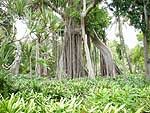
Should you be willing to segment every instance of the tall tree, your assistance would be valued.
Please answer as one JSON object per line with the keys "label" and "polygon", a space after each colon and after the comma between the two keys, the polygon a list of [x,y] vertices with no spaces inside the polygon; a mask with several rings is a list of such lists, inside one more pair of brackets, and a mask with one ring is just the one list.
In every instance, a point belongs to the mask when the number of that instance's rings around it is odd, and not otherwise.
{"label": "tall tree", "polygon": [[78,14],[77,10],[80,10],[80,1],[76,0],[78,1],[75,2],[71,0],[69,1],[61,0],[62,1],[58,0],[54,1],[48,1],[47,4],[49,4],[50,7],[63,18],[64,24],[64,37],[62,51],[57,69],[57,74],[58,78],[63,78],[60,76],[64,75],[68,75],[66,76],[72,78],[81,76],[83,74],[83,70],[82,53],[82,40],[80,32],[79,18],[75,18],[76,14],[80,17],[79,12]]}
{"label": "tall tree", "polygon": [[[149,7],[150,3],[149,0],[128,0],[124,1],[120,0],[112,0],[114,1],[110,4],[109,5],[111,10],[115,10],[112,8],[114,8],[118,7],[119,9],[118,10],[120,14],[120,15],[128,17],[130,20],[131,25],[132,25],[136,28],[141,30],[143,32],[144,36],[143,43],[144,41],[144,55],[145,71],[145,76],[148,81],[150,77],[150,71],[149,64],[150,66],[149,57],[149,36],[150,38],[149,33],[149,23],[150,17],[149,13],[150,11]],[[116,11],[113,13],[117,13]]]}
{"label": "tall tree", "polygon": [[[90,56],[89,49],[87,45],[86,35],[85,28],[85,19],[87,15],[94,7],[97,3],[96,0],[92,1],[88,0],[88,3],[86,0],[80,1],[82,0],[72,1],[73,0],[67,1],[62,1],[64,0],[57,2],[53,1],[49,1],[49,5],[53,10],[59,14],[60,14],[63,19],[65,24],[64,35],[64,39],[62,51],[62,54],[60,58],[60,62],[58,70],[63,70],[64,74],[71,77],[72,78],[81,76],[84,72],[82,57],[82,39],[83,37],[83,39],[86,56],[87,66],[88,76],[92,78],[94,77],[94,73],[92,64]],[[81,24],[82,33],[80,31],[80,22]],[[80,11],[82,12],[80,15]],[[81,33],[82,35],[82,38],[81,37]],[[86,6],[89,5],[88,7]],[[61,73],[63,72],[58,72]]]}

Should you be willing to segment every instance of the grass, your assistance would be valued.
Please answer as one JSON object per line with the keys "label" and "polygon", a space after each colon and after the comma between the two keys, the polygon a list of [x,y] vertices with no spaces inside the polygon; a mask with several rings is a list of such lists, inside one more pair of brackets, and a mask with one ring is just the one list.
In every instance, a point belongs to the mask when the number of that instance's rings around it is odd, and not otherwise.
{"label": "grass", "polygon": [[26,76],[21,75],[19,76],[7,76],[5,75],[3,84],[8,84],[5,88],[10,90],[10,91],[3,89],[0,93],[1,93],[0,104],[0,113],[135,113],[150,112],[150,85],[144,81],[143,76],[130,75],[127,80],[124,80],[122,76],[114,79],[110,78],[106,78],[98,77],[95,79],[89,80],[91,79],[86,78],[70,80],[54,81],[56,80],[49,80],[46,78],[34,77],[30,79]]}

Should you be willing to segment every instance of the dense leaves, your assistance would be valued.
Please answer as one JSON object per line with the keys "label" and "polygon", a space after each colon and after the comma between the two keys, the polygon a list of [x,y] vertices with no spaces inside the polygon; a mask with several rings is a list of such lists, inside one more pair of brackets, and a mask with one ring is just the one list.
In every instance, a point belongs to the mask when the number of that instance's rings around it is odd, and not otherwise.
{"label": "dense leaves", "polygon": [[[93,31],[93,29],[96,31],[101,38],[105,38],[105,31],[108,27],[110,24],[110,16],[109,18],[107,10],[103,8],[99,9],[100,8],[96,7],[88,14],[87,19],[87,23],[86,23],[88,35],[93,36],[94,36]],[[102,15],[104,16],[101,16]]]}
{"label": "dense leaves", "polygon": [[6,97],[5,98],[11,95],[12,92],[13,94],[16,90],[15,87],[11,84],[13,84],[13,80],[9,77],[9,73],[5,71],[1,70],[0,71],[0,94],[4,96],[2,97]]}
{"label": "dense leaves", "polygon": [[130,21],[130,24],[134,26],[136,28],[142,30],[140,31],[145,31],[145,27],[144,12],[144,5],[142,0],[113,0],[113,1],[110,5],[109,3],[110,9],[112,9],[113,10],[115,15],[118,16],[116,15],[121,15],[125,17],[128,17]]}
{"label": "dense leaves", "polygon": [[[102,78],[98,77],[98,78],[94,80],[90,80],[86,78],[78,80],[79,79],[71,80],[65,80],[61,81],[49,80],[46,78],[40,78],[34,77],[31,79],[26,76],[21,76],[19,77],[11,77],[12,84],[10,85],[13,87],[15,86],[17,90],[8,98],[4,98],[0,100],[0,113],[8,112],[12,113],[23,112],[42,112],[46,113],[51,112],[73,112],[71,113],[80,112],[104,112],[104,110],[114,112],[112,111],[124,112],[126,111],[131,113],[131,112],[135,113],[136,111],[141,109],[141,111],[150,112],[150,102],[150,85],[146,84],[142,76],[136,75],[130,75],[126,81],[121,77],[119,77],[113,80],[109,78]],[[11,86],[5,86],[4,90]],[[6,95],[2,93],[3,97]]]}

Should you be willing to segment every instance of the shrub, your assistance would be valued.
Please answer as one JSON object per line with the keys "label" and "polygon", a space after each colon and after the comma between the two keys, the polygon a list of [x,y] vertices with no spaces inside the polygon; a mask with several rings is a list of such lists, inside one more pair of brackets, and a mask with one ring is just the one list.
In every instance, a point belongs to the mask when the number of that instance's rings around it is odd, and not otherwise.
{"label": "shrub", "polygon": [[37,113],[35,112],[49,113],[53,112],[60,113],[98,113],[106,113],[110,112],[121,113],[127,113],[127,112],[131,113],[150,112],[150,85],[145,82],[142,76],[129,76],[127,80],[124,80],[121,76],[115,79],[98,77],[98,78],[91,80],[87,78],[80,79],[56,81],[54,80],[49,80],[45,78],[36,77],[30,78],[24,75],[23,76],[14,76],[10,78],[13,83],[13,87],[10,85],[11,88],[15,87],[19,91],[15,92],[12,90],[8,93],[12,93],[11,98],[3,98],[0,102],[0,113],[10,112],[11,113],[24,112]]}
{"label": "shrub", "polygon": [[7,97],[11,95],[11,93],[15,92],[16,90],[13,86],[14,83],[13,82],[10,78],[9,75],[9,73],[5,71],[1,70],[0,73],[0,93],[3,97]]}

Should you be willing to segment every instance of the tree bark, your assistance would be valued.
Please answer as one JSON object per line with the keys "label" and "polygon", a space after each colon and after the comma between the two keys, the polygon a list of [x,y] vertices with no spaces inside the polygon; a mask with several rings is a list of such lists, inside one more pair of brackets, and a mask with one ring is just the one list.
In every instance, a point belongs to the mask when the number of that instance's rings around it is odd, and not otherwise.
{"label": "tree bark", "polygon": [[95,75],[94,70],[92,64],[90,53],[89,48],[87,41],[87,35],[85,31],[85,18],[92,8],[94,7],[95,3],[94,1],[93,4],[91,4],[87,9],[86,6],[86,0],[83,0],[83,9],[81,15],[81,22],[82,36],[84,43],[84,47],[86,56],[87,66],[88,72],[88,76],[91,78],[95,78]]}
{"label": "tree bark", "polygon": [[35,57],[36,61],[35,68],[35,72],[36,76],[40,76],[41,74],[41,67],[39,63],[38,62],[38,61],[40,57],[40,39],[37,39],[36,42],[36,59]]}
{"label": "tree bark", "polygon": [[148,44],[148,40],[150,36],[149,35],[149,30],[150,32],[149,26],[150,16],[147,15],[146,1],[144,0],[143,0],[144,2],[144,16],[146,27],[146,29],[144,33],[143,32],[144,36],[143,42],[144,44],[144,57],[145,71],[145,77],[148,82],[150,79],[150,63],[149,54],[148,47],[149,49]]}
{"label": "tree bark", "polygon": [[147,40],[148,36],[147,38],[147,33],[145,33],[144,36],[144,41],[143,39],[144,47],[144,57],[145,71],[145,76],[146,80],[149,80],[150,78],[150,65],[148,55],[148,44]]}
{"label": "tree bark", "polygon": [[59,63],[57,67],[57,78],[59,79],[67,77],[68,78],[76,78],[81,76],[84,70],[82,64],[82,41],[81,37],[80,33],[81,34],[80,30],[79,25],[78,25],[74,22],[73,18],[69,17],[66,17],[65,20],[65,25],[64,38],[62,48],[62,52],[60,58]]}
{"label": "tree bark", "polygon": [[32,55],[30,54],[29,62],[30,64],[30,79],[32,76]]}
{"label": "tree bark", "polygon": [[89,48],[87,42],[87,36],[85,32],[85,28],[84,19],[86,17],[81,17],[81,24],[82,32],[82,36],[84,43],[84,47],[86,56],[87,66],[88,72],[88,76],[91,78],[95,78],[95,76],[93,68],[91,59],[90,54]]}
{"label": "tree bark", "polygon": [[105,63],[106,67],[106,75],[109,76],[115,77],[116,72],[115,69],[113,58],[112,54],[110,50],[103,42],[99,40],[99,39],[97,34],[94,30],[95,34],[96,37],[92,38],[92,40],[96,47],[100,50],[101,54],[102,55],[104,59],[103,59]]}
{"label": "tree bark", "polygon": [[[82,58],[82,39],[83,37],[84,46],[86,47],[84,47],[86,55],[87,67],[88,71],[88,75],[92,78],[94,77],[94,73],[90,56],[89,49],[87,43],[87,36],[85,33],[85,25],[84,20],[86,16],[91,10],[95,5],[96,4],[96,0],[94,0],[92,4],[91,3],[87,9],[86,6],[86,0],[83,0],[83,7],[84,7],[81,18],[81,24],[79,25],[80,21],[79,23],[75,21],[73,17],[71,17],[67,14],[66,13],[68,12],[63,12],[63,13],[57,10],[56,7],[55,8],[51,2],[50,7],[55,11],[62,16],[65,24],[64,39],[63,43],[62,52],[60,58],[59,63],[57,67],[57,78],[61,79],[64,76],[65,77],[73,78],[78,77],[80,77],[84,72],[85,71],[83,67]],[[69,7],[73,5],[73,0],[71,0],[67,2],[67,7]],[[81,35],[81,31],[80,27],[82,27],[82,38]],[[63,76],[62,75],[61,73],[63,73]],[[77,7],[76,7],[77,9],[79,8]]]}
{"label": "tree bark", "polygon": [[16,53],[15,51],[16,55],[15,53],[15,59],[11,65],[10,68],[10,70],[13,74],[18,75],[19,74],[19,70],[21,59],[21,52],[22,54],[21,46],[19,41],[17,41],[16,43],[15,41],[16,49]]}
{"label": "tree bark", "polygon": [[[43,67],[43,70],[42,75],[47,76],[48,74],[48,67],[46,66],[47,67]],[[43,58],[46,62],[48,59],[48,53],[46,51],[44,55],[43,53]]]}

